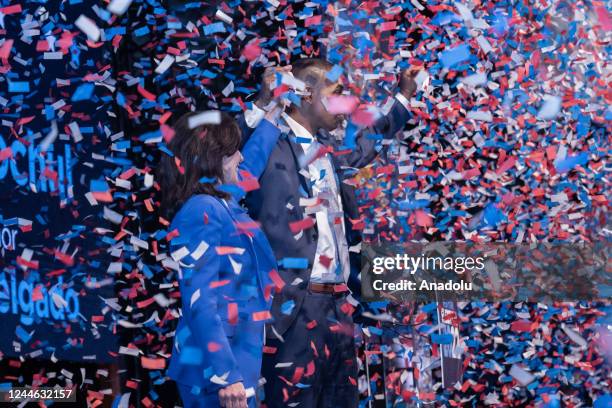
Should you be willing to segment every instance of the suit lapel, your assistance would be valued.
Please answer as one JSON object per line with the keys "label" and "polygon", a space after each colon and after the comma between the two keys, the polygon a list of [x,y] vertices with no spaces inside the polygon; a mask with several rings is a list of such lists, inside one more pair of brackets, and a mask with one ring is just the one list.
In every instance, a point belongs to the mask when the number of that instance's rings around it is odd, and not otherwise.
{"label": "suit lapel", "polygon": [[312,197],[312,191],[309,180],[299,171],[303,169],[300,166],[299,158],[303,156],[304,152],[301,146],[293,140],[294,136],[292,132],[283,136],[286,138],[292,154],[295,166],[299,176],[302,185],[304,189],[308,194],[309,197]]}

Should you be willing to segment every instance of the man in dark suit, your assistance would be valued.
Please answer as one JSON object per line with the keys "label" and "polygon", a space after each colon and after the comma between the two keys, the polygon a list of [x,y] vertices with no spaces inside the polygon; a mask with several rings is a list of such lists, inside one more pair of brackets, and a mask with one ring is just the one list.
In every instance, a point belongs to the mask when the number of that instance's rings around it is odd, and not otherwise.
{"label": "man in dark suit", "polygon": [[[299,104],[293,104],[283,116],[287,130],[279,140],[259,181],[260,188],[247,195],[246,204],[252,217],[260,222],[279,263],[279,269],[272,309],[273,322],[267,327],[263,366],[266,407],[356,407],[358,403],[357,376],[352,315],[355,306],[350,303],[346,282],[350,273],[349,246],[355,243],[359,235],[349,220],[359,218],[353,187],[343,182],[343,170],[349,167],[363,167],[373,160],[377,155],[375,135],[391,138],[402,129],[409,118],[408,103],[416,88],[413,76],[402,72],[399,92],[388,114],[380,118],[369,128],[352,135],[351,149],[338,150],[344,142],[329,133],[342,123],[343,117],[327,111],[328,98],[344,93],[341,81],[330,81],[331,64],[321,59],[304,59],[296,62],[290,69],[297,85],[303,87]],[[247,111],[241,122],[245,139],[258,122],[258,115],[268,100],[270,79],[276,73],[268,71],[265,75],[260,97],[251,111]],[[290,68],[282,68],[284,76]]]}

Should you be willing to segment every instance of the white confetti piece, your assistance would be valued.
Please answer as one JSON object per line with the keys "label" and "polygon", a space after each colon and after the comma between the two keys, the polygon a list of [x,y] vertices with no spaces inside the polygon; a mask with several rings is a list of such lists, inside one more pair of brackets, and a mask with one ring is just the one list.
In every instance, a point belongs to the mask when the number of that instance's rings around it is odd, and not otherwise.
{"label": "white confetti piece", "polygon": [[227,377],[229,376],[229,372],[225,372],[222,376],[217,376],[216,374],[211,377],[210,380],[212,383],[222,385],[227,385]]}
{"label": "white confetti piece", "polygon": [[189,251],[187,247],[184,246],[176,250],[171,253],[171,257],[177,262],[184,258],[185,256],[189,255]]}
{"label": "white confetti piece", "polygon": [[135,348],[129,347],[120,346],[118,354],[119,353],[120,354],[134,356],[136,357],[139,356],[139,349]]}
{"label": "white confetti piece", "polygon": [[132,2],[132,0],[112,0],[107,8],[108,11],[116,15],[121,15],[125,13],[129,7]]}
{"label": "white confetti piece", "polygon": [[241,272],[242,267],[242,263],[240,263],[236,261],[231,257],[229,257],[230,262],[232,266],[233,270],[236,275],[239,275]]}
{"label": "white confetti piece", "polygon": [[192,307],[195,302],[200,298],[200,289],[197,289],[192,295],[190,301],[190,307]]}
{"label": "white confetti piece", "polygon": [[511,368],[509,374],[518,381],[521,385],[525,386],[529,384],[534,381],[535,377],[530,373],[521,367],[515,364]]}
{"label": "white confetti piece", "polygon": [[473,19],[473,15],[470,9],[469,9],[464,5],[458,2],[455,2],[455,6],[457,9],[462,19],[466,22],[471,22]]}
{"label": "white confetti piece", "polygon": [[66,300],[55,291],[52,291],[52,299],[57,309],[61,309],[66,308],[68,304],[67,304]]}
{"label": "white confetti piece", "polygon": [[467,118],[470,119],[482,121],[490,122],[493,120],[491,112],[487,111],[471,111],[467,113]]}
{"label": "white confetti piece", "polygon": [[167,71],[170,67],[175,61],[175,57],[170,55],[166,55],[163,59],[158,65],[155,69],[155,73],[160,74],[162,74]]}
{"label": "white confetti piece", "polygon": [[581,336],[577,332],[563,324],[562,329],[571,341],[575,343],[579,346],[583,348],[586,348],[588,344],[586,340]]}
{"label": "white confetti piece", "polygon": [[211,111],[205,111],[190,117],[188,121],[188,125],[191,130],[199,126],[207,124],[221,124],[221,115],[220,111],[213,110]]}
{"label": "white confetti piece", "polygon": [[289,86],[289,87],[298,91],[305,91],[306,89],[306,84],[302,81],[296,78],[290,73],[282,73],[282,78],[281,83]]}
{"label": "white confetti piece", "polygon": [[228,24],[232,24],[233,23],[233,19],[221,10],[217,10],[215,16],[217,18],[223,21]]}
{"label": "white confetti piece", "polygon": [[160,306],[165,308],[172,304],[176,302],[176,300],[172,299],[173,300],[168,299],[164,294],[160,293],[153,295],[153,298]]}
{"label": "white confetti piece", "polygon": [[537,114],[537,118],[541,120],[550,120],[555,118],[558,114],[561,108],[561,98],[556,96],[548,95],[544,95],[543,98],[544,102]]}
{"label": "white confetti piece", "polygon": [[230,81],[226,87],[222,90],[222,94],[227,97],[228,96],[234,91],[234,85],[233,81]]}
{"label": "white confetti piece", "polygon": [[199,260],[201,256],[205,253],[209,246],[205,241],[201,241],[196,250],[191,253],[191,257],[195,260]]}
{"label": "white confetti piece", "polygon": [[483,52],[488,53],[492,51],[493,49],[488,41],[484,36],[481,35],[476,38],[478,44],[483,51]]}
{"label": "white confetti piece", "polygon": [[84,15],[80,15],[75,22],[75,24],[81,31],[85,33],[90,40],[96,42],[100,39],[101,33],[100,29],[97,26],[94,21]]}
{"label": "white confetti piece", "polygon": [[461,78],[461,82],[467,85],[475,87],[481,85],[486,84],[487,82],[487,77],[485,73],[479,72],[479,73],[468,76],[462,79]]}
{"label": "white confetti piece", "polygon": [[116,212],[105,206],[103,212],[103,218],[115,224],[119,224],[122,222],[123,216],[120,214]]}
{"label": "white confetti piece", "polygon": [[144,186],[147,188],[149,188],[153,186],[154,177],[152,174],[148,173],[146,173],[144,179]]}

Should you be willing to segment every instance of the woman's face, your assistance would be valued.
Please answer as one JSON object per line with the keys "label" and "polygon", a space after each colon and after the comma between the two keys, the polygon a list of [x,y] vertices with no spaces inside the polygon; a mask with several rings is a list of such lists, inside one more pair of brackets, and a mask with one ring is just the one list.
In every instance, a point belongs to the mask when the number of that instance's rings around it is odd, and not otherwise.
{"label": "woman's face", "polygon": [[238,175],[237,170],[239,165],[243,160],[243,156],[238,149],[233,155],[223,157],[223,163],[222,161],[224,184],[236,184],[238,181]]}

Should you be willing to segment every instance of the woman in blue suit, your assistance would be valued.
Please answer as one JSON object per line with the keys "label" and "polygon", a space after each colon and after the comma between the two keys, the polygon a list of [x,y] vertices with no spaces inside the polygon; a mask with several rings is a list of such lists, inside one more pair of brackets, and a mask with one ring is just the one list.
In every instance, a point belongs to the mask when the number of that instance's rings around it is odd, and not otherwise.
{"label": "woman in blue suit", "polygon": [[[274,114],[269,113],[240,152],[241,132],[235,120],[225,113],[207,112],[186,114],[174,126],[175,134],[167,146],[174,156],[164,155],[158,173],[163,196],[161,206],[174,215],[169,230],[172,259],[177,262],[182,307],[167,375],[176,381],[185,407],[224,407],[233,408],[254,407],[260,373],[265,321],[269,317],[270,297],[272,290],[270,275],[276,268],[274,255],[264,234],[236,200],[243,192],[240,187],[257,186],[256,180],[264,170],[269,156],[281,132],[275,125]],[[218,124],[198,124],[210,120]]]}

